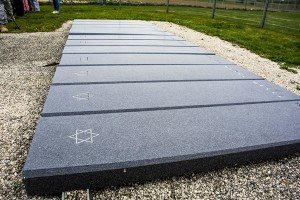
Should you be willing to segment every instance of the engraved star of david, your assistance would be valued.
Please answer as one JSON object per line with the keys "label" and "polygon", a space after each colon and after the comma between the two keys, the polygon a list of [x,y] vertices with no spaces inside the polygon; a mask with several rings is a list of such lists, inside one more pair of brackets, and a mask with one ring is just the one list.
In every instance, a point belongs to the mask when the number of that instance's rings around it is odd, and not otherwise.
{"label": "engraved star of david", "polygon": [[82,143],[82,142],[93,143],[93,138],[99,135],[100,134],[93,133],[92,129],[82,130],[77,129],[75,134],[70,136],[69,137],[69,138],[74,139],[75,139],[76,143],[77,144]]}
{"label": "engraved star of david", "polygon": [[86,92],[88,93],[81,93],[77,95],[75,95],[72,97],[78,100],[78,101],[85,100],[89,100],[92,95],[89,94],[91,93]]}

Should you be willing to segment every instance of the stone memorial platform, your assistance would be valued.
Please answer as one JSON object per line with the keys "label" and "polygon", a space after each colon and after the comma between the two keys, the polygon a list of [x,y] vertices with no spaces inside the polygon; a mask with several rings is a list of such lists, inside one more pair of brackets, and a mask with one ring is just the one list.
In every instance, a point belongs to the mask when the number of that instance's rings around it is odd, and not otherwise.
{"label": "stone memorial platform", "polygon": [[54,194],[69,190],[102,188],[108,186],[115,186],[192,173],[256,162],[280,157],[300,152],[300,97],[280,87],[213,53],[189,43],[146,22],[125,20],[75,20],[62,55],[61,61],[57,69],[35,132],[23,171],[25,187],[29,195],[41,195]]}
{"label": "stone memorial platform", "polygon": [[189,50],[188,49],[184,47],[195,47],[200,48],[197,50],[205,50],[186,42],[179,40],[175,40],[171,39],[167,40],[161,39],[150,39],[146,40],[136,39],[112,39],[108,40],[102,39],[84,39],[82,40],[78,39],[74,39],[70,40],[67,40],[66,44],[66,48],[74,48],[71,46],[76,46],[82,48],[89,48],[87,47],[94,48],[103,48],[103,46],[107,48],[126,47],[132,48],[136,48],[140,50],[144,50],[144,47],[151,48],[172,48],[172,46],[175,50],[175,47],[181,48],[185,48],[185,50]]}

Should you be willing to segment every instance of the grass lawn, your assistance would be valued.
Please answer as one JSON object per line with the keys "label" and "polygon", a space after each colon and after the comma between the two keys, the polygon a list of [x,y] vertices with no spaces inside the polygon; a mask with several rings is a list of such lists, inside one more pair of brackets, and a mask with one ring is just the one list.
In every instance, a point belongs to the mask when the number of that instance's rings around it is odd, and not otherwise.
{"label": "grass lawn", "polygon": [[[17,18],[17,22],[21,28],[21,31],[17,30],[12,22],[7,25],[11,32],[25,32],[52,31],[60,27],[62,23],[68,20],[79,19],[133,19],[148,20],[167,21],[186,26],[197,31],[203,32],[209,35],[217,36],[223,39],[239,45],[239,46],[244,47],[261,56],[277,62],[286,68],[295,67],[300,68],[300,13],[274,12],[269,12],[267,25],[264,29],[258,28],[259,20],[261,15],[261,11],[225,10],[217,10],[216,19],[210,19],[211,9],[180,6],[170,6],[170,13],[166,14],[163,6],[127,6],[109,5],[105,6],[93,5],[62,5],[61,10],[59,15],[54,15],[51,13],[53,9],[52,5],[41,5],[41,12],[37,13],[28,13],[23,17]],[[269,25],[274,23],[278,25]]]}

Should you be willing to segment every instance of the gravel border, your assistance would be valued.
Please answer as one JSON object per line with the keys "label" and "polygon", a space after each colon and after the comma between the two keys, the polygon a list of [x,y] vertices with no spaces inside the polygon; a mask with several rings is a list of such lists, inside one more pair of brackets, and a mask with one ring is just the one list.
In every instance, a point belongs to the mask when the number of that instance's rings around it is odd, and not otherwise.
{"label": "gravel border", "polygon": [[[41,33],[1,34],[0,39],[0,123],[0,199],[58,199],[58,197],[27,197],[22,180],[21,171],[25,161],[28,149],[34,133],[35,127],[41,111],[58,62],[62,51],[71,22],[68,22],[55,32]],[[187,176],[177,177],[171,179],[154,181],[143,184],[137,184],[125,187],[113,188],[108,188],[98,191],[92,191],[94,199],[219,199],[224,198],[239,199],[243,198],[256,199],[299,199],[300,193],[300,158],[298,154],[287,158],[251,165],[200,173]],[[242,49],[242,54],[249,53],[259,62],[250,64],[248,56],[246,60],[234,60],[234,52],[241,48],[214,37],[208,36],[180,26],[164,22],[151,22],[190,41],[217,53],[245,67],[249,66],[260,75],[279,84],[288,84],[284,87],[292,90],[289,80],[294,80],[294,75],[283,70],[274,69],[279,66],[246,50]],[[67,192],[67,199],[83,199],[86,195],[84,191]],[[266,63],[271,63],[273,67],[269,70]],[[264,65],[263,70],[255,67]],[[228,48],[233,48],[230,52]]]}

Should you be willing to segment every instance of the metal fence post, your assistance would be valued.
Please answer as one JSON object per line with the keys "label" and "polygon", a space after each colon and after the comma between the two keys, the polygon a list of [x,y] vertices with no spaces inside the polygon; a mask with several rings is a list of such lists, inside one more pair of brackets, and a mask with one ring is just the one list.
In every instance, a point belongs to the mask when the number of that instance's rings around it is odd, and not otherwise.
{"label": "metal fence post", "polygon": [[169,0],[166,0],[166,13],[169,13]]}
{"label": "metal fence post", "polygon": [[212,18],[216,17],[215,16],[216,4],[216,0],[214,0],[212,14]]}
{"label": "metal fence post", "polygon": [[106,4],[106,0],[98,0],[99,4],[104,5]]}
{"label": "metal fence post", "polygon": [[244,0],[244,9],[247,10],[247,0]]}
{"label": "metal fence post", "polygon": [[269,0],[265,0],[264,10],[263,11],[263,15],[262,19],[260,23],[260,27],[263,28],[264,27],[266,18],[268,6],[269,4]]}

